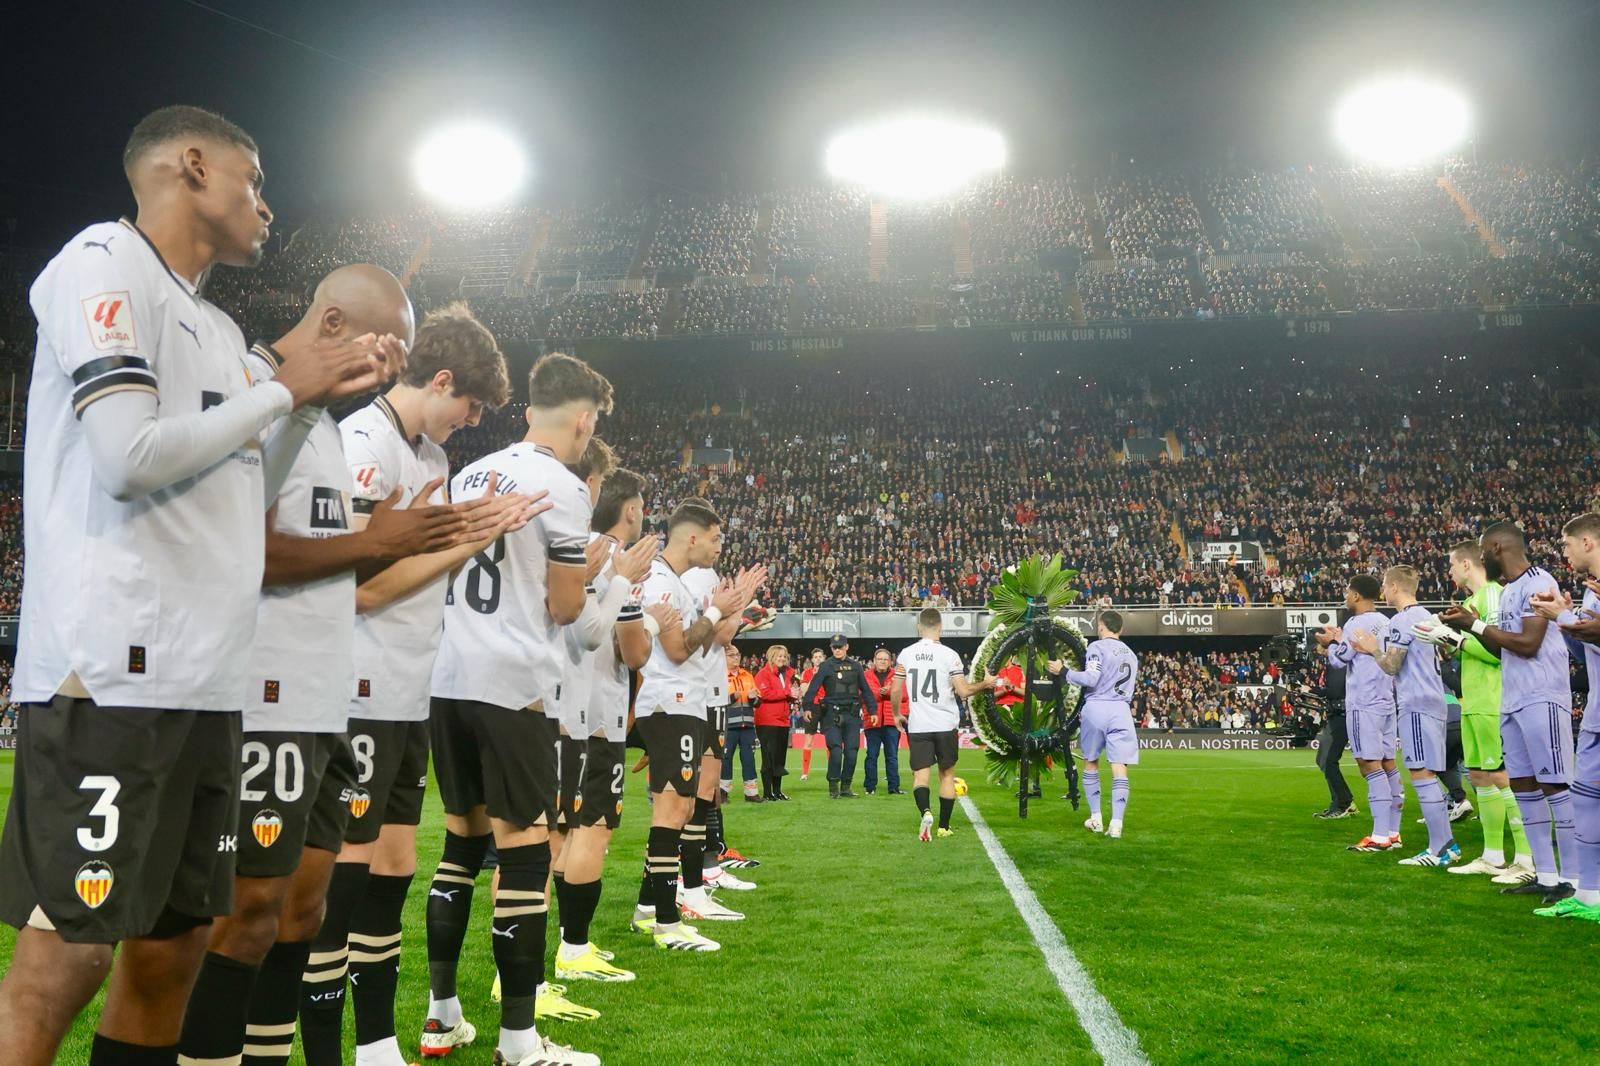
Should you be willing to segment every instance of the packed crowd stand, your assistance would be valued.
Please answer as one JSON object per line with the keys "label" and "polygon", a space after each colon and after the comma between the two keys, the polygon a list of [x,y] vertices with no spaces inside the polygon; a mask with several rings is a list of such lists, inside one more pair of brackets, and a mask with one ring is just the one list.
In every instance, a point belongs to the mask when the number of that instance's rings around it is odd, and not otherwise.
{"label": "packed crowd stand", "polygon": [[[653,276],[686,287],[675,335],[816,330],[1048,323],[1068,320],[1077,304],[1089,320],[1171,319],[1593,303],[1600,294],[1600,168],[1455,163],[1444,171],[1506,248],[1505,258],[1493,257],[1434,172],[1393,174],[1361,168],[1201,171],[1191,175],[1137,173],[1093,180],[1077,175],[1040,179],[1003,176],[980,181],[950,200],[919,206],[889,204],[889,281],[868,278],[869,199],[857,189],[806,188],[723,199],[618,200],[549,214],[519,209],[466,218],[418,208],[311,223],[276,239],[255,271],[215,270],[206,288],[218,306],[263,332],[294,320],[304,310],[309,285],[340,263],[369,260],[402,275],[422,248],[430,249],[411,291],[420,309],[460,296],[463,279],[473,306],[510,339],[662,336],[666,300],[650,288]],[[39,262],[24,271],[0,270],[0,364],[31,348],[31,318],[21,295]],[[952,241],[957,217],[966,219],[977,277],[952,288]],[[481,279],[514,275],[540,226],[547,226],[527,292],[515,276],[503,292],[482,291]],[[619,279],[642,252],[645,284],[594,286],[594,281]],[[743,284],[759,257],[784,285]],[[1116,262],[1090,264],[1098,225]],[[756,233],[763,204],[772,219],[765,233]],[[1345,209],[1332,212],[1323,195],[1336,196]]]}
{"label": "packed crowd stand", "polygon": [[[618,375],[628,402],[605,432],[627,463],[652,477],[651,513],[663,513],[684,497],[705,493],[726,512],[729,561],[775,559],[768,602],[785,607],[908,607],[939,596],[960,607],[981,605],[998,573],[1023,553],[1059,550],[1078,569],[1085,598],[1120,604],[1204,606],[1339,601],[1349,575],[1403,562],[1418,566],[1432,599],[1450,595],[1443,558],[1449,545],[1476,534],[1481,517],[1515,509],[1544,553],[1574,499],[1588,499],[1600,476],[1584,425],[1588,394],[1525,373],[1508,382],[1445,356],[1403,370],[1383,366],[1301,369],[1277,382],[1220,372],[1086,380],[1070,375],[1007,382],[959,365],[910,375],[872,364],[822,372],[787,362],[764,368],[758,385],[729,372],[726,394],[680,384],[669,372]],[[1157,434],[1170,425],[1184,451],[1181,462],[1123,462],[1116,451],[1124,436]],[[521,413],[510,408],[453,443],[460,463],[511,439]],[[1201,562],[1184,544],[1240,539],[1262,544],[1265,560]],[[685,465],[686,443],[731,450],[732,468]]]}

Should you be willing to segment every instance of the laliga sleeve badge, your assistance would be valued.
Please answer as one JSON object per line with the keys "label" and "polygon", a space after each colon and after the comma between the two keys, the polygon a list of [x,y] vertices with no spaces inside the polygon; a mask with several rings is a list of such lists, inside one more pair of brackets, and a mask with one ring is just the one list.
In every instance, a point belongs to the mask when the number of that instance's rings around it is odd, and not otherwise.
{"label": "laliga sleeve badge", "polygon": [[128,646],[128,673],[142,675],[146,673],[146,648],[142,646]]}
{"label": "laliga sleeve badge", "polygon": [[265,680],[264,684],[263,703],[274,704],[279,703],[280,691],[280,683],[276,680]]}
{"label": "laliga sleeve badge", "polygon": [[358,698],[371,698],[371,688],[370,679],[358,679],[357,694]]}
{"label": "laliga sleeve badge", "polygon": [[102,860],[91,860],[80,867],[75,876],[75,889],[78,896],[89,908],[96,909],[103,904],[108,897],[114,884],[115,878],[112,868]]}
{"label": "laliga sleeve badge", "polygon": [[268,848],[272,846],[281,834],[283,827],[283,819],[276,810],[262,809],[252,820],[252,834],[262,848]]}

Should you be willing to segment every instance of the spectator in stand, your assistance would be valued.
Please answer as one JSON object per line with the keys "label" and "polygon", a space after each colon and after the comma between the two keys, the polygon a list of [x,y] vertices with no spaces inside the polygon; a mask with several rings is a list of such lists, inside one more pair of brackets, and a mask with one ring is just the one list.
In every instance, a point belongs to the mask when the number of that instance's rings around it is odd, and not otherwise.
{"label": "spectator in stand", "polygon": [[755,714],[756,729],[761,751],[761,769],[764,799],[784,801],[789,799],[782,789],[782,779],[786,774],[786,758],[792,742],[791,711],[799,697],[798,680],[789,662],[789,651],[781,645],[773,645],[767,649],[765,665],[755,675],[754,682],[759,699]]}

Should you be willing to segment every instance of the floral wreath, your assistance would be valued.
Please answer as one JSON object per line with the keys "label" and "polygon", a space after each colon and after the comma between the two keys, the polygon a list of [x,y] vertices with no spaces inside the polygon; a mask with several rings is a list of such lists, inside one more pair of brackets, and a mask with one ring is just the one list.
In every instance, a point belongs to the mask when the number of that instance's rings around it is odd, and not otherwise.
{"label": "floral wreath", "polygon": [[[1030,765],[1042,765],[1041,774],[1049,774],[1060,759],[1074,791],[1076,774],[1069,753],[1070,738],[1076,731],[1084,692],[1073,683],[1054,684],[1045,666],[1050,659],[1061,659],[1068,669],[1083,669],[1088,646],[1074,623],[1054,613],[1079,598],[1072,584],[1079,571],[1063,568],[1061,555],[1031,557],[1006,570],[989,594],[990,628],[972,661],[972,679],[979,681],[1014,663],[1034,679],[1023,699],[1007,705],[996,702],[992,689],[979,691],[968,701],[977,738],[987,752],[989,780],[1005,786],[1017,779],[1025,756]],[[1026,794],[1029,782],[1019,781],[1019,794]]]}

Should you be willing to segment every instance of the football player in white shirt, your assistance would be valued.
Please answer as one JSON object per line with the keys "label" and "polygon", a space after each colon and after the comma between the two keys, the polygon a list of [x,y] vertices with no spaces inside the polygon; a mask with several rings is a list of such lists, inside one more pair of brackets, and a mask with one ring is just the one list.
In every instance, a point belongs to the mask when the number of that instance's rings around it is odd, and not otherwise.
{"label": "football player in white shirt", "polygon": [[[302,1045],[309,1066],[343,1063],[341,1028],[346,969],[353,988],[358,1063],[364,1066],[403,1064],[393,1023],[404,902],[415,871],[415,838],[426,784],[429,684],[442,628],[448,573],[527,520],[527,497],[507,491],[501,523],[477,541],[452,550],[405,558],[359,581],[354,629],[354,687],[348,729],[358,774],[347,800],[351,812],[329,889],[323,926],[313,943],[301,998]],[[478,424],[485,406],[501,406],[511,393],[504,359],[491,333],[460,303],[432,311],[424,320],[400,380],[387,393],[339,423],[354,492],[352,527],[364,530],[377,505],[399,491],[396,505],[445,500],[440,480],[449,474],[442,445],[459,428]],[[495,497],[491,483],[464,495]]]}
{"label": "football player in white shirt", "polygon": [[[342,794],[356,783],[345,725],[352,674],[352,627],[357,574],[421,552],[446,550],[483,536],[474,522],[494,523],[493,500],[396,509],[390,501],[379,506],[365,531],[349,532],[351,484],[336,420],[326,412],[304,407],[313,425],[267,518],[265,584],[259,600],[244,714],[244,760],[238,820],[238,856],[233,913],[213,925],[208,952],[190,1000],[179,1049],[183,1056],[201,1061],[239,1057],[249,1039],[252,1063],[287,1061],[292,1043],[301,976],[321,920],[323,901],[349,808]],[[378,266],[354,265],[333,270],[318,286],[306,315],[276,344],[258,343],[250,350],[251,375],[264,381],[281,371],[283,351],[301,349],[319,337],[340,338],[370,332],[394,334],[409,343],[414,332],[410,302],[398,280]]]}
{"label": "football player in white shirt", "polygon": [[908,733],[915,802],[920,813],[919,840],[930,841],[933,827],[929,790],[930,768],[938,765],[940,806],[938,837],[951,837],[950,819],[955,800],[954,770],[959,754],[958,728],[960,713],[957,697],[964,699],[995,686],[993,676],[974,683],[965,676],[959,654],[941,643],[942,617],[938,608],[926,607],[919,613],[917,627],[920,640],[899,653],[891,695],[891,705],[897,725]]}
{"label": "football player in white shirt", "polygon": [[679,920],[677,892],[681,850],[685,907],[704,917],[735,920],[743,917],[708,898],[701,882],[705,819],[711,793],[700,786],[704,774],[715,788],[721,760],[708,757],[712,747],[705,717],[705,667],[693,657],[707,647],[722,648],[716,633],[726,620],[735,623],[765,580],[764,568],[743,571],[735,580],[720,583],[703,609],[682,579],[691,568],[714,566],[722,551],[721,519],[705,500],[691,499],[681,502],[668,520],[667,545],[645,581],[646,629],[652,632],[652,651],[641,673],[641,685],[635,701],[637,733],[645,748],[653,803],[644,877],[632,925],[636,932],[653,934],[656,944],[663,949],[715,951],[721,946]]}
{"label": "football player in white shirt", "polygon": [[[684,862],[689,865],[689,836],[697,831],[700,839],[700,869],[684,879],[685,903],[692,911],[687,895],[699,884],[708,893],[719,888],[741,891],[754,890],[757,886],[723,870],[720,859],[725,843],[722,802],[721,772],[726,743],[727,711],[729,701],[726,648],[743,624],[741,615],[722,619],[714,631],[716,642],[692,657],[705,671],[705,697],[709,750],[701,772],[695,815],[684,829]],[[683,574],[683,581],[703,613],[722,580],[713,566],[694,567]],[[710,918],[714,920],[737,920],[732,910],[707,899],[709,913],[689,913],[691,920]],[[757,859],[742,859],[743,864],[751,868],[761,865]],[[704,824],[699,815],[704,807]]]}
{"label": "football player in white shirt", "polygon": [[469,894],[491,834],[500,859],[492,927],[493,954],[503,987],[496,1060],[514,1066],[542,1063],[599,1063],[599,1058],[556,1044],[535,1030],[535,1006],[545,955],[551,852],[548,834],[557,817],[559,708],[563,655],[563,628],[577,622],[586,601],[585,587],[609,553],[609,543],[589,540],[592,505],[586,485],[567,467],[583,458],[600,415],[612,409],[612,385],[584,362],[566,354],[548,354],[535,364],[529,376],[526,437],[477,461],[455,478],[455,491],[468,494],[497,476],[506,492],[534,486],[547,489],[553,509],[479,553],[452,581],[443,637],[432,679],[432,737],[447,830],[444,856],[429,899],[458,890],[461,895],[430,907],[430,969],[430,1005],[421,1045],[425,1055],[444,1055],[475,1035],[462,1018],[454,987],[454,964],[470,909]]}
{"label": "football player in white shirt", "polygon": [[261,195],[262,174],[253,140],[230,121],[193,107],[154,111],[133,129],[122,160],[138,206],[137,222],[96,223],[72,238],[38,277],[29,295],[39,328],[29,396],[24,505],[25,571],[13,698],[23,705],[0,871],[0,918],[21,930],[0,993],[7,1063],[49,1063],[72,1020],[100,987],[120,943],[90,1063],[172,1063],[188,992],[204,951],[209,921],[232,907],[241,708],[262,569],[263,515],[304,436],[259,437],[276,419],[375,387],[388,378],[385,359],[404,357],[397,339],[322,342],[294,352],[294,365],[274,382],[253,383],[244,365],[245,343],[235,324],[200,295],[199,282],[215,263],[249,267],[259,261],[272,215]]}
{"label": "football player in white shirt", "polygon": [[560,913],[561,943],[555,961],[556,978],[607,981],[631,981],[635,975],[613,964],[611,954],[597,949],[588,936],[600,895],[604,855],[622,814],[629,675],[649,658],[650,638],[642,623],[642,583],[657,552],[656,539],[642,537],[644,478],[628,470],[613,470],[600,479],[592,469],[579,469],[596,501],[592,519],[593,537],[615,548],[587,589],[586,603],[577,623],[566,628],[560,748],[561,789],[557,831],[552,833],[554,879]]}

